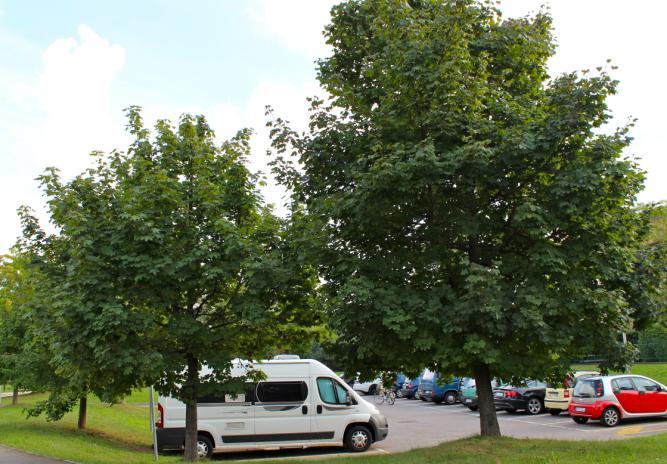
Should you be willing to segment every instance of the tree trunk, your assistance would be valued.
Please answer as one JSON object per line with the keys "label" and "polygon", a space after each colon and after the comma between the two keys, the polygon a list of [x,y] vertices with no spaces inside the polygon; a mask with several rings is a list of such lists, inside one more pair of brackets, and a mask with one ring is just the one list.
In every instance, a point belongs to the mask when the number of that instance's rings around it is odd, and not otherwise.
{"label": "tree trunk", "polygon": [[19,396],[19,389],[18,385],[15,385],[13,388],[12,401],[12,405],[16,405],[18,404]]}
{"label": "tree trunk", "polygon": [[185,388],[186,397],[184,398],[186,405],[186,424],[184,452],[184,459],[187,461],[194,461],[198,459],[197,448],[197,434],[198,430],[197,405],[197,398],[199,378],[199,361],[195,358],[189,358],[188,363],[187,384]]}
{"label": "tree trunk", "polygon": [[86,429],[87,411],[87,396],[85,395],[80,397],[79,410],[78,419],[78,423],[77,425],[78,429]]}
{"label": "tree trunk", "polygon": [[499,425],[497,418],[496,411],[493,399],[493,391],[491,385],[491,378],[489,366],[485,364],[479,364],[474,369],[474,373],[476,385],[476,389],[478,400],[478,406],[480,417],[480,432],[482,437],[497,437],[501,436]]}

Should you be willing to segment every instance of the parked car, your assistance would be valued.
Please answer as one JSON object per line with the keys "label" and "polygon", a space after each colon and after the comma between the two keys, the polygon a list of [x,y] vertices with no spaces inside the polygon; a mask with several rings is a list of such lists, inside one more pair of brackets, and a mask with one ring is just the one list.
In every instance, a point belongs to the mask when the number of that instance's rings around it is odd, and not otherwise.
{"label": "parked car", "polygon": [[421,381],[418,387],[418,393],[421,400],[426,401],[432,401],[438,404],[444,402],[447,404],[454,404],[457,400],[457,393],[460,387],[461,379],[456,377],[452,379],[445,384],[439,383],[439,375],[432,371],[426,369],[421,377]]}
{"label": "parked car", "polygon": [[377,391],[377,387],[381,384],[381,379],[379,377],[371,381],[365,382],[361,382],[355,381],[353,385],[354,390],[361,393],[365,395],[373,395]]}
{"label": "parked car", "polygon": [[[478,411],[478,404],[476,388],[476,383],[474,378],[465,378],[459,391],[459,400],[461,404],[468,407],[472,411]],[[501,384],[495,379],[491,381],[491,388],[496,388]]]}
{"label": "parked car", "polygon": [[400,391],[403,398],[412,399],[419,399],[418,388],[421,380],[421,376],[414,379],[407,379],[404,381],[402,389]]}
{"label": "parked car", "polygon": [[[284,448],[344,445],[348,450],[359,452],[367,450],[373,442],[385,439],[388,434],[388,422],[375,406],[350,389],[334,372],[318,361],[305,359],[259,362],[236,367],[232,371],[232,376],[244,376],[250,368],[264,372],[265,379],[256,383],[248,383],[244,393],[209,394],[199,397],[197,406],[198,452],[200,457],[209,457],[215,452]],[[186,405],[173,397],[158,396],[157,444],[159,450],[181,450],[184,442]]]}
{"label": "parked car", "polygon": [[497,410],[504,410],[509,413],[513,413],[519,410],[522,410],[531,415],[539,414],[544,411],[544,401],[546,389],[546,384],[540,381],[534,380],[527,380],[520,386],[505,385],[494,389],[494,402]]}
{"label": "parked car", "polygon": [[592,377],[599,376],[599,372],[595,371],[575,371],[564,380],[562,388],[547,388],[545,394],[545,408],[553,415],[558,415],[562,412],[567,411],[571,401],[574,387],[579,380]]}
{"label": "parked car", "polygon": [[667,416],[667,386],[647,377],[636,375],[614,375],[612,376],[601,376],[584,379],[579,381],[574,388],[573,399],[569,406],[569,414],[576,423],[583,424],[589,420],[598,420],[605,425],[611,427],[616,426],[622,420],[629,418],[637,418],[661,416]]}

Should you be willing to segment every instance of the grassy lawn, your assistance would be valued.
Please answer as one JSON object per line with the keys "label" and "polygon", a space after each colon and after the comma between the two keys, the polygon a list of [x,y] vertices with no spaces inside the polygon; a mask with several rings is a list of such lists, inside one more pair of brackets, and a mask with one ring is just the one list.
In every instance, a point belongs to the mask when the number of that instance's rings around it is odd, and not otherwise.
{"label": "grassy lawn", "polygon": [[[46,397],[42,394],[21,397],[19,406],[9,406],[6,399],[0,410],[0,444],[42,455],[88,464],[129,464],[152,463],[151,440],[148,419],[148,409],[142,405],[148,403],[148,390],[137,390],[122,404],[111,406],[104,404],[93,398],[89,398],[88,427],[87,431],[78,431],[76,427],[77,411],[70,413],[60,422],[50,423],[41,418],[26,419],[22,409]],[[641,462],[646,463],[664,463],[667,455],[667,434],[655,436],[603,442],[535,440],[506,438],[498,439],[473,438],[446,443],[434,448],[421,449],[394,455],[358,456],[349,461],[355,464],[470,463],[513,463],[576,464]],[[632,371],[667,383],[667,364],[636,365]],[[179,455],[161,455],[160,463],[182,462]],[[341,458],[329,458],[317,461],[324,464],[341,463]]]}
{"label": "grassy lawn", "polygon": [[[14,407],[5,405],[0,410],[0,444],[30,451],[36,454],[71,460],[82,463],[113,463],[136,464],[153,462],[150,444],[151,440],[147,408],[131,404],[122,404],[110,407],[93,398],[89,398],[88,420],[88,430],[79,432],[76,428],[77,411],[67,414],[62,421],[48,423],[42,417],[26,419],[22,409],[47,396],[40,394],[21,397],[19,405]],[[148,402],[148,393],[141,392],[128,399],[138,402]],[[180,462],[178,456],[161,456],[160,462]]]}
{"label": "grassy lawn", "polygon": [[[667,363],[660,363],[658,364],[636,364],[631,369],[631,374],[643,375],[667,385]],[[593,370],[597,369],[597,365],[585,364],[573,366],[573,369],[582,370]]]}

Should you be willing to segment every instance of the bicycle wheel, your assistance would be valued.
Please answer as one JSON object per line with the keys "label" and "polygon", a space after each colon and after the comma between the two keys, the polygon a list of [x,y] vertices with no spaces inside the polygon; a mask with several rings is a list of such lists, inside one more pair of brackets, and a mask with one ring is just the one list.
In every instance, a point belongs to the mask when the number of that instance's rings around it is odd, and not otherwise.
{"label": "bicycle wheel", "polygon": [[383,392],[381,392],[376,394],[374,398],[375,403],[379,405],[385,402],[385,393]]}
{"label": "bicycle wheel", "polygon": [[387,393],[387,397],[386,400],[389,405],[393,405],[395,403],[396,397],[396,393],[393,391],[391,391]]}

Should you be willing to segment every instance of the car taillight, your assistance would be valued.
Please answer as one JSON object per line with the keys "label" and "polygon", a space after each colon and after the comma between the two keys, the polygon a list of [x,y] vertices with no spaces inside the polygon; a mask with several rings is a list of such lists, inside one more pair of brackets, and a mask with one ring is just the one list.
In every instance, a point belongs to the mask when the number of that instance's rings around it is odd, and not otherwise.
{"label": "car taillight", "polygon": [[163,407],[159,402],[158,404],[158,420],[156,424],[157,428],[163,429],[164,425],[164,411]]}
{"label": "car taillight", "polygon": [[510,398],[517,397],[518,396],[518,392],[511,390],[507,391],[505,391],[505,396],[506,398]]}
{"label": "car taillight", "polygon": [[569,388],[568,390],[567,387],[564,391],[564,398],[569,398],[570,396]]}

